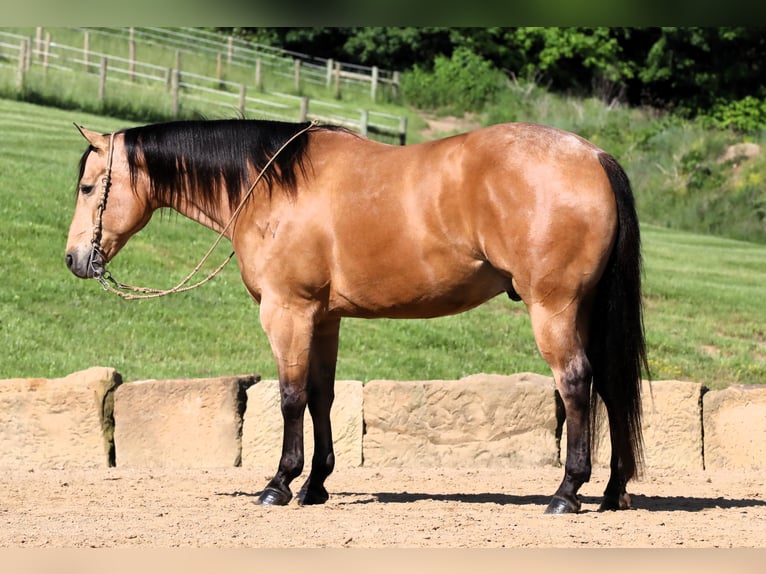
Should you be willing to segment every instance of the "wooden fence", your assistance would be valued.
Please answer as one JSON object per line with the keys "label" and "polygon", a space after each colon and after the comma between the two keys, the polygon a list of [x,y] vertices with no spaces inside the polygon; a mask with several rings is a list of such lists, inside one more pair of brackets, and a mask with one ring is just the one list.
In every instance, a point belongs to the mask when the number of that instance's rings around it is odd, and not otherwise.
{"label": "wooden fence", "polygon": [[[275,74],[290,79],[294,78],[296,91],[305,83],[334,89],[334,94],[337,98],[342,90],[367,91],[374,102],[381,89],[387,86],[394,95],[399,94],[400,72],[381,69],[376,66],[357,65],[318,57],[252,42],[232,35],[225,37],[220,34],[199,28],[81,28],[86,43],[91,37],[104,36],[121,39],[129,45],[128,54],[135,56],[137,42],[146,45],[155,45],[170,49],[203,54],[217,62],[217,77],[220,78],[223,65],[238,67],[249,70],[261,64]],[[42,29],[38,27],[36,42],[42,42]]]}
{"label": "wooden fence", "polygon": [[[50,70],[99,78],[95,96],[102,105],[112,92],[119,95],[125,85],[153,90],[170,103],[170,116],[178,117],[182,107],[206,113],[216,109],[236,110],[240,116],[291,121],[317,120],[346,127],[362,134],[388,141],[393,139],[403,146],[406,142],[407,117],[364,109],[352,110],[337,101],[330,101],[274,91],[263,91],[262,75],[265,65],[273,65],[274,56],[256,57],[252,62],[252,82],[236,82],[224,79],[221,71],[223,58],[234,58],[233,48],[225,54],[218,52],[215,77],[199,74],[184,68],[183,59],[189,53],[175,47],[173,62],[166,66],[143,62],[136,58],[136,32],[128,29],[128,58],[91,50],[91,31],[85,30],[81,47],[52,42],[50,33],[38,28],[34,38],[0,31],[0,69],[15,67],[16,73],[15,87],[18,92],[24,91],[27,75],[33,67],[40,69],[45,82]],[[337,94],[342,78],[349,78],[353,72],[343,71],[339,63],[326,60],[323,80],[326,85],[334,83]],[[296,92],[300,92],[301,82],[315,80],[315,69],[296,58],[292,65]],[[373,97],[382,76],[374,68],[369,79]],[[239,49],[241,61],[245,52]],[[356,73],[357,79],[367,76]]]}

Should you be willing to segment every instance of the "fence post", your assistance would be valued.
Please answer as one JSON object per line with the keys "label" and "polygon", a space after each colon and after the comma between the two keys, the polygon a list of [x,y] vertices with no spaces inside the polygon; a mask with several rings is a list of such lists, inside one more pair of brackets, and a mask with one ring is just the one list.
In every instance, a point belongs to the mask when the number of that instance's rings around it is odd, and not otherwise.
{"label": "fence post", "polygon": [[361,114],[360,127],[360,131],[363,136],[367,136],[368,132],[369,114],[367,110],[362,110]]}
{"label": "fence post", "polygon": [[328,59],[326,63],[326,88],[330,88],[332,84],[333,71],[334,61],[333,59]]}
{"label": "fence post", "polygon": [[340,99],[340,63],[336,61],[335,66],[335,86],[334,95],[336,99]]}
{"label": "fence post", "polygon": [[132,82],[134,79],[135,63],[135,48],[134,27],[130,27],[129,32],[129,57],[128,70],[129,80]]}
{"label": "fence post", "polygon": [[230,66],[231,65],[233,56],[233,43],[234,39],[231,35],[228,39],[228,45],[227,62]]}
{"label": "fence post", "polygon": [[371,84],[371,98],[373,102],[376,100],[376,96],[377,92],[379,77],[379,69],[376,65],[372,67]]}
{"label": "fence post", "polygon": [[25,55],[25,71],[29,71],[31,67],[32,61],[32,57],[34,50],[31,39],[27,45],[27,49]]}
{"label": "fence post", "polygon": [[105,97],[105,93],[107,70],[108,63],[106,57],[102,57],[101,61],[99,78],[98,95],[99,104],[103,104]]}
{"label": "fence post", "polygon": [[90,34],[88,30],[84,32],[83,55],[84,67],[86,72],[90,71],[89,70],[89,42]]}
{"label": "fence post", "polygon": [[176,79],[177,83],[180,84],[181,78],[180,79],[181,71],[181,52],[180,50],[176,50],[175,55],[175,66],[174,68],[176,73],[178,77]]}
{"label": "fence post", "polygon": [[308,115],[309,101],[309,97],[301,97],[300,109],[299,122],[303,122],[307,121]]}
{"label": "fence post", "polygon": [[263,87],[262,72],[262,62],[261,58],[257,58],[255,65],[255,86],[258,91],[262,91]]}
{"label": "fence post", "polygon": [[295,87],[296,93],[300,93],[300,83],[301,65],[301,60],[296,58],[294,61],[294,66],[295,72],[294,70],[295,80]]}
{"label": "fence post", "polygon": [[179,69],[172,69],[171,72],[171,112],[173,118],[177,118],[179,111],[179,95],[180,73]]}
{"label": "fence post", "polygon": [[399,135],[400,145],[406,145],[407,116],[402,116],[401,115],[399,123]]}
{"label": "fence post", "polygon": [[49,56],[50,50],[51,36],[50,32],[46,32],[44,45],[43,48],[43,72],[45,77],[47,74],[49,63]]}
{"label": "fence post", "polygon": [[43,27],[36,27],[35,46],[35,51],[39,60],[42,49],[42,35]]}
{"label": "fence post", "polygon": [[26,59],[27,45],[28,41],[26,39],[21,41],[19,48],[19,59],[17,71],[16,86],[18,92],[21,92],[23,90],[26,67]]}
{"label": "fence post", "polygon": [[393,92],[394,97],[397,97],[399,92],[400,80],[400,72],[398,71],[394,71],[392,80]]}
{"label": "fence post", "polygon": [[246,114],[246,85],[242,83],[240,87],[239,102],[239,109],[241,117],[244,119]]}

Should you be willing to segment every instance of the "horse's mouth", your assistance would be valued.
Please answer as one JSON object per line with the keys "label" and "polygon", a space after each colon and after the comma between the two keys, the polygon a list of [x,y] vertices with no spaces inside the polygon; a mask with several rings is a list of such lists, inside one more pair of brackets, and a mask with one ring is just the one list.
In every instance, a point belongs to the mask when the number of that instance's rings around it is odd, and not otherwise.
{"label": "horse's mouth", "polygon": [[104,258],[99,249],[93,248],[86,251],[73,250],[66,253],[66,264],[70,271],[76,276],[83,279],[98,278],[103,276],[105,272],[105,265]]}

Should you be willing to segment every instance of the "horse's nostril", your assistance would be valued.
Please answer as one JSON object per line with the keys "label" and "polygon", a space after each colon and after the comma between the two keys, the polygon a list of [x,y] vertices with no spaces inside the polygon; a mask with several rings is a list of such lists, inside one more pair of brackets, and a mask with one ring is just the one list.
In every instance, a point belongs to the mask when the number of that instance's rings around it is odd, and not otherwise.
{"label": "horse's nostril", "polygon": [[71,270],[74,264],[74,259],[73,255],[68,253],[67,255],[66,253],[66,263],[67,267]]}

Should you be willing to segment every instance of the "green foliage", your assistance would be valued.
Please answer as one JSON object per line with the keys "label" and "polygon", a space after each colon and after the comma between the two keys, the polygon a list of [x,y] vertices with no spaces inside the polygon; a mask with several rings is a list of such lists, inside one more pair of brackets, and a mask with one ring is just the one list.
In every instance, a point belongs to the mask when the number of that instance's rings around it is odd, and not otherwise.
{"label": "green foliage", "polygon": [[551,88],[585,94],[594,93],[608,100],[609,93],[599,93],[634,77],[635,64],[625,58],[618,36],[619,32],[609,28],[557,28],[521,27],[508,36],[508,40],[517,52],[516,74],[526,79],[541,78],[550,83]]}
{"label": "green foliage", "polygon": [[741,99],[728,101],[721,98],[703,118],[711,125],[724,129],[731,128],[740,132],[751,133],[766,130],[766,97],[759,98],[752,96],[747,96]]}
{"label": "green foliage", "polygon": [[391,70],[407,70],[418,64],[428,66],[437,56],[450,55],[456,45],[460,44],[460,34],[455,29],[442,27],[412,27],[373,26],[369,27],[309,28],[235,28],[235,33],[260,43],[315,56],[366,65],[374,65]]}
{"label": "green foliage", "polygon": [[649,103],[673,110],[687,116],[692,116],[710,109],[724,101],[734,101],[753,95],[761,98],[764,94],[763,78],[766,62],[766,31],[759,28],[730,28],[671,27],[648,31],[653,38],[638,74],[641,89],[647,93]]}
{"label": "green foliage", "polygon": [[449,59],[443,56],[436,57],[432,72],[418,66],[411,71],[404,74],[402,78],[402,91],[405,98],[411,104],[421,108],[439,108],[454,113],[461,113],[472,110],[479,111],[492,102],[505,84],[503,76],[491,63],[466,48],[457,48]]}

